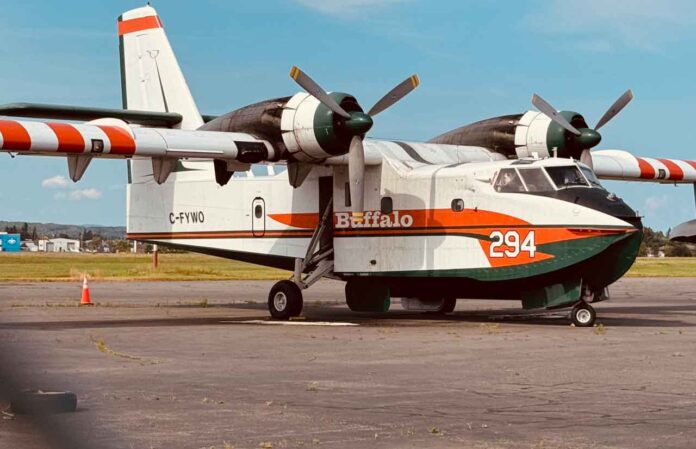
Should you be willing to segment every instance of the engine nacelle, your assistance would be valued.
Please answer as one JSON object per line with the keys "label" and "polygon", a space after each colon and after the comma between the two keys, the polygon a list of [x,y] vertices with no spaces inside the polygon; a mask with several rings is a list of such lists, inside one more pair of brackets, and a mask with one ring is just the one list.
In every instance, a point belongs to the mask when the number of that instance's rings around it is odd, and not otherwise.
{"label": "engine nacelle", "polygon": [[[528,111],[523,114],[504,116],[487,119],[459,128],[432,139],[430,142],[455,145],[482,146],[504,155],[509,158],[539,157],[541,158],[554,156],[554,149],[559,157],[572,157],[579,159],[583,148],[577,138],[543,113],[536,111]],[[560,115],[577,128],[587,128],[585,121],[580,114],[570,111],[560,111]]]}
{"label": "engine nacelle", "polygon": [[[345,127],[345,119],[335,114],[311,95],[306,93],[297,93],[284,105],[281,117],[281,128],[283,142],[288,151],[295,159],[306,162],[321,160],[334,156],[342,155],[348,153],[350,141],[355,134]],[[363,112],[355,98],[346,93],[334,92],[329,94],[340,106],[348,112]]]}

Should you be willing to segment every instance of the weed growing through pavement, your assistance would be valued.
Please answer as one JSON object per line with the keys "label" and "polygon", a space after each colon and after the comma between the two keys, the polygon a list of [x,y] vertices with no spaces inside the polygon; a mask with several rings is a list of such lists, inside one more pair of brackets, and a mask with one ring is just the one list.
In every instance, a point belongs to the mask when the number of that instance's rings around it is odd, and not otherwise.
{"label": "weed growing through pavement", "polygon": [[101,352],[111,356],[131,360],[150,363],[155,365],[158,361],[128,354],[116,351],[108,347],[107,343],[102,339],[98,339],[92,336],[90,338],[93,343],[94,343],[96,348]]}

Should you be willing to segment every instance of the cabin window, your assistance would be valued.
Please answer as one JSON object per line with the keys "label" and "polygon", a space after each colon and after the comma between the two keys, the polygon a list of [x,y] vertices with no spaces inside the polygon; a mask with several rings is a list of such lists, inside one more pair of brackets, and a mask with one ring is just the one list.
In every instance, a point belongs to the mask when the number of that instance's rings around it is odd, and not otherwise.
{"label": "cabin window", "polygon": [[346,207],[351,207],[350,189],[350,185],[347,181],[345,184],[344,193],[344,202]]}
{"label": "cabin window", "polygon": [[393,211],[393,201],[391,197],[383,197],[381,200],[380,210],[382,214],[391,214]]}
{"label": "cabin window", "polygon": [[523,180],[529,192],[534,192],[553,191],[554,188],[543,170],[539,168],[534,168],[530,169],[519,169],[519,173]]}
{"label": "cabin window", "polygon": [[254,214],[257,219],[262,217],[263,211],[262,206],[259,204],[257,204],[254,209]]}
{"label": "cabin window", "polygon": [[587,187],[588,183],[582,175],[577,166],[561,166],[557,167],[546,167],[546,170],[552,180],[559,189],[570,187],[576,187],[578,186]]}
{"label": "cabin window", "polygon": [[521,179],[514,168],[505,168],[500,170],[494,186],[495,190],[498,192],[514,193],[515,192],[525,192],[525,188]]}
{"label": "cabin window", "polygon": [[452,200],[451,205],[451,209],[455,212],[460,212],[464,210],[464,202],[461,198],[457,198]]}

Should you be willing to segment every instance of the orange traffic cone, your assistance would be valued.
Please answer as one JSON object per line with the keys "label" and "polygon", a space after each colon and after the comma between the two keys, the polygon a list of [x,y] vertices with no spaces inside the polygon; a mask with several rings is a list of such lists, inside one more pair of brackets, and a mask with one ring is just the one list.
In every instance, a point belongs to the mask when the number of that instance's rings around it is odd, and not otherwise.
{"label": "orange traffic cone", "polygon": [[85,274],[83,278],[83,283],[81,300],[80,305],[83,306],[88,306],[92,305],[90,297],[90,293],[87,279],[87,275]]}

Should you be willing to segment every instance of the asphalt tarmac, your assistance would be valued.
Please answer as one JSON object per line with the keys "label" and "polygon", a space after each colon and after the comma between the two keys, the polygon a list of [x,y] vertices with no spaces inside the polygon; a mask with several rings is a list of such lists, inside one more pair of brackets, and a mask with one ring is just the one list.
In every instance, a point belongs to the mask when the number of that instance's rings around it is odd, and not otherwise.
{"label": "asphalt tarmac", "polygon": [[[696,279],[674,279],[624,279],[611,288],[612,300],[596,305],[600,326],[587,329],[570,327],[563,313],[548,315],[521,313],[516,302],[460,301],[454,314],[444,317],[402,311],[396,302],[387,315],[352,314],[343,303],[343,283],[322,281],[306,292],[305,319],[285,324],[269,324],[265,301],[272,282],[201,282],[91,283],[93,307],[79,307],[80,283],[0,284],[0,397],[0,448],[282,448],[287,447],[374,448],[694,448],[696,439]],[[71,390],[78,395],[78,412],[39,418],[7,413],[7,396],[12,389]]]}

